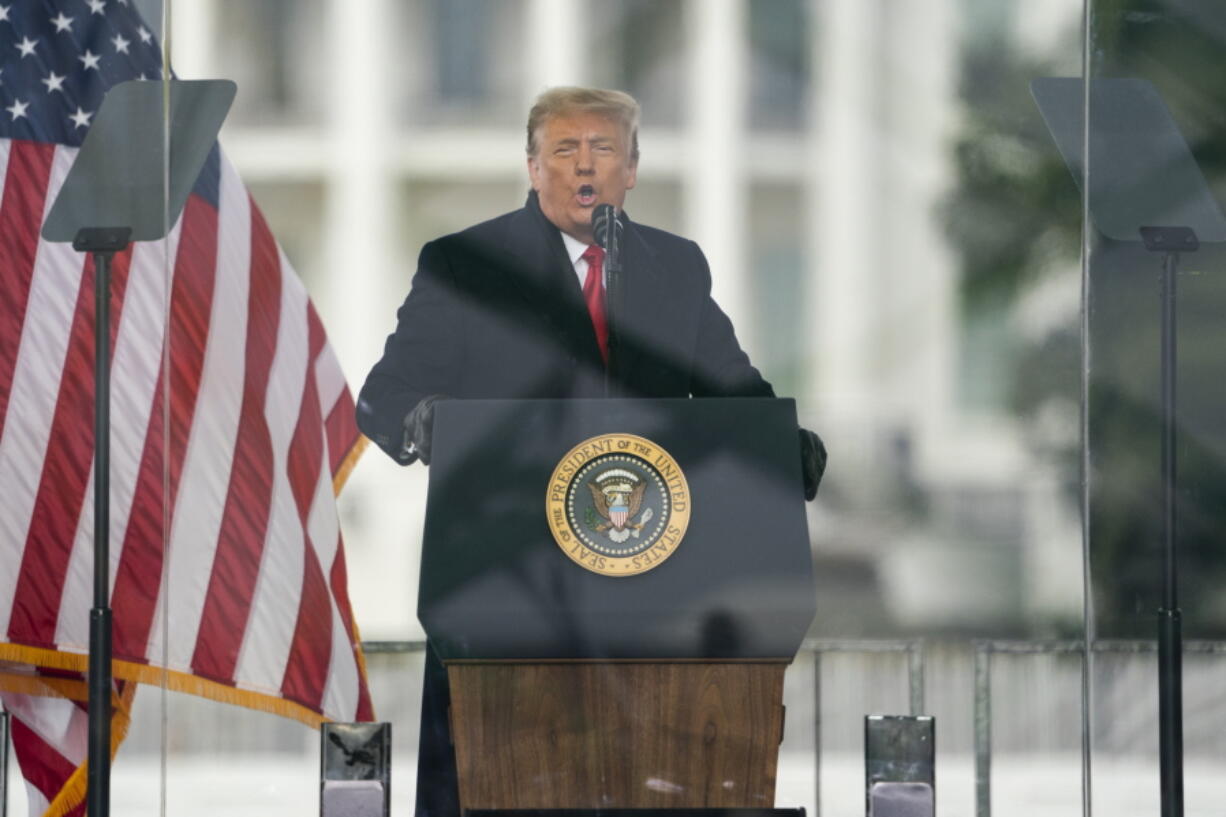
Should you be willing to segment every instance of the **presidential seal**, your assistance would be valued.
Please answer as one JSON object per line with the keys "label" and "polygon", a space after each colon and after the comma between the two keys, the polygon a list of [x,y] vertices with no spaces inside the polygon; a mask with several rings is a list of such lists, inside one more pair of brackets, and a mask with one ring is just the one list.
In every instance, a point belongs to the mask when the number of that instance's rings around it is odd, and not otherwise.
{"label": "presidential seal", "polygon": [[650,570],[671,556],[683,538],[688,524],[691,504],[687,482],[675,460],[656,443],[628,433],[594,436],[571,449],[556,467],[549,482],[546,500],[547,521],[556,543],[574,562],[591,571],[610,576],[631,576]]}

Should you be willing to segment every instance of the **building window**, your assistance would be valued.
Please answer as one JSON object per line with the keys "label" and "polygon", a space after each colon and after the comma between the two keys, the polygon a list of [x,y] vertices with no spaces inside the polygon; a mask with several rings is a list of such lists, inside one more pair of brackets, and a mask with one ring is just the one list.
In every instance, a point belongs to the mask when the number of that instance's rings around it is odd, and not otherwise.
{"label": "building window", "polygon": [[808,5],[800,0],[752,0],[749,4],[749,102],[747,110],[751,127],[767,130],[800,130],[806,124],[810,77],[810,18]]}
{"label": "building window", "polygon": [[238,83],[240,91],[235,100],[231,116],[234,121],[249,124],[300,124],[306,122],[322,122],[324,117],[326,74],[329,61],[328,41],[323,28],[324,8],[321,0],[218,0],[215,12],[218,36],[213,51],[217,65],[224,66],[226,74]]}
{"label": "building window", "polygon": [[525,57],[523,53],[525,6],[524,0],[417,0],[390,4],[391,23],[396,33],[397,48],[387,55],[388,75],[399,101],[399,118],[415,125],[485,127],[518,124],[522,116]]}
{"label": "building window", "polygon": [[682,3],[677,0],[624,0],[609,2],[602,1],[589,4],[591,69],[590,80],[594,85],[621,89],[633,95],[641,104],[643,121],[654,127],[671,127],[680,125],[686,37],[683,28]]}

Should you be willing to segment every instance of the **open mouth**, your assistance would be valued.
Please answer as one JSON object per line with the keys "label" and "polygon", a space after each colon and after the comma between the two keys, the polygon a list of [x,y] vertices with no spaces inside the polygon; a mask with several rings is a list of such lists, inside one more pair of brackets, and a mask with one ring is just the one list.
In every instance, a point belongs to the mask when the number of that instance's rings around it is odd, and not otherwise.
{"label": "open mouth", "polygon": [[583,206],[593,206],[596,202],[596,194],[594,188],[590,185],[583,185],[578,190],[576,196],[579,203]]}

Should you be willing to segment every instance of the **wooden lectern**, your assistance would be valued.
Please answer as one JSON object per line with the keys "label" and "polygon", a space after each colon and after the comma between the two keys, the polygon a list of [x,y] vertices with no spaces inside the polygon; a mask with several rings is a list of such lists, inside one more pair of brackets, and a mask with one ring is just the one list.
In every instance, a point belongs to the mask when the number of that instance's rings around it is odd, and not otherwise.
{"label": "wooden lectern", "polygon": [[[418,614],[448,671],[461,803],[463,809],[772,808],[783,721],[783,676],[815,614],[812,568],[803,499],[794,403],[786,399],[709,400],[448,401],[437,404]],[[664,469],[660,475],[636,476],[632,461],[601,453],[621,446]],[[658,528],[663,539],[631,565],[631,554]],[[668,533],[683,511],[689,515],[684,536],[671,542]],[[647,486],[628,502],[629,523],[616,516],[640,481]],[[683,474],[686,492],[679,490],[674,468]],[[574,534],[560,533],[568,514]]]}

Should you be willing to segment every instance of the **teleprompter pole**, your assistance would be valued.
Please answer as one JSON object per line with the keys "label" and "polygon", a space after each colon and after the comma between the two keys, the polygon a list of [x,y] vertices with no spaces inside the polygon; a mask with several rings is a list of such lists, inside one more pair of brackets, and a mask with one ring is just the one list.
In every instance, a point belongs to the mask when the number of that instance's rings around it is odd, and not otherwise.
{"label": "teleprompter pole", "polygon": [[1164,566],[1163,605],[1159,612],[1159,666],[1161,785],[1161,814],[1165,817],[1183,817],[1182,734],[1182,649],[1181,612],[1178,606],[1176,542],[1176,448],[1175,444],[1176,374],[1176,291],[1178,252],[1168,252],[1164,257],[1161,292],[1162,314],[1161,329],[1162,453]]}
{"label": "teleprompter pole", "polygon": [[127,247],[131,233],[130,228],[87,228],[79,231],[72,244],[75,250],[92,253],[95,267],[95,395],[94,587],[93,604],[90,614],[88,734],[87,811],[88,817],[107,817],[109,809],[111,723],[112,651],[112,622],[109,604],[109,526],[110,268],[114,253]]}
{"label": "teleprompter pole", "polygon": [[1179,817],[1183,815],[1182,660],[1181,612],[1178,605],[1178,588],[1176,520],[1177,515],[1176,403],[1177,346],[1176,341],[1176,300],[1179,253],[1198,250],[1199,242],[1191,228],[1177,227],[1163,228],[1142,227],[1140,231],[1147,250],[1164,253],[1161,280],[1161,453],[1164,569],[1162,606],[1158,612],[1160,777],[1161,817]]}

